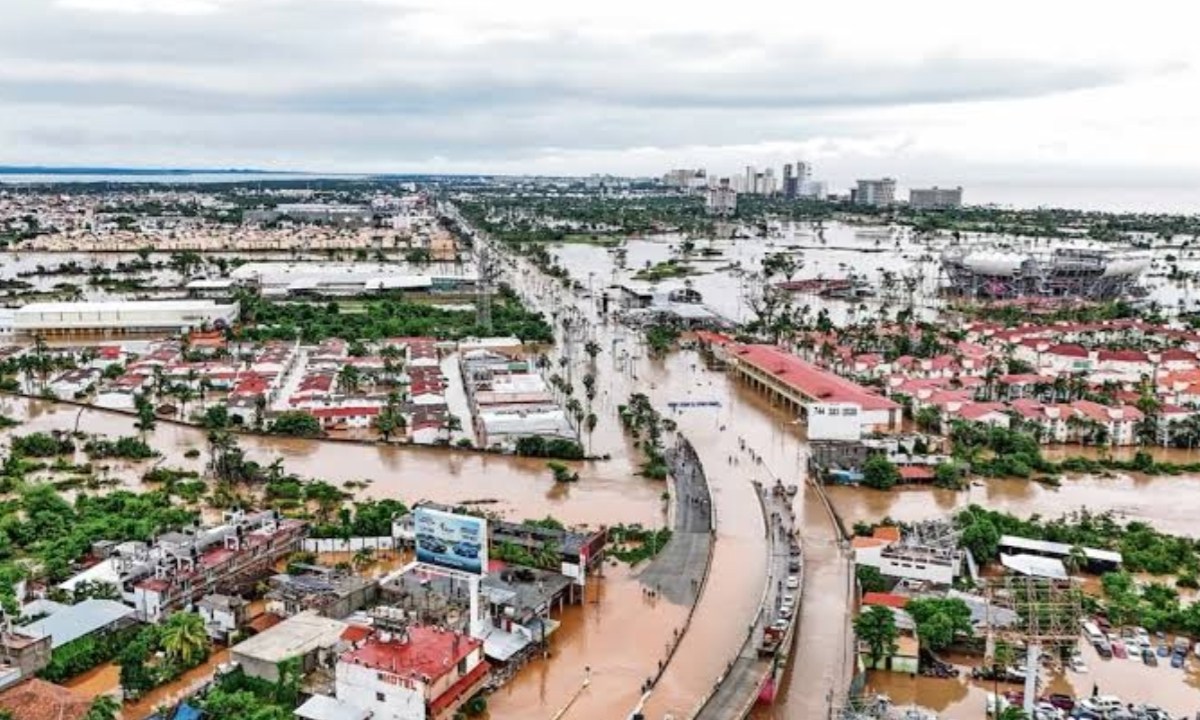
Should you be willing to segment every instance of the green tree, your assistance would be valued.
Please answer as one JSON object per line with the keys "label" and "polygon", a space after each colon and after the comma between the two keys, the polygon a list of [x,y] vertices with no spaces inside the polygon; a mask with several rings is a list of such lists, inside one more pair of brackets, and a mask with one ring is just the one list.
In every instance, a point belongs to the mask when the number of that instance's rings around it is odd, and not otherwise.
{"label": "green tree", "polygon": [[856,566],[856,576],[863,593],[874,592],[883,592],[887,590],[888,584],[886,579],[879,569],[871,566],[863,565]]}
{"label": "green tree", "polygon": [[879,490],[888,490],[898,484],[901,478],[898,468],[882,454],[874,454],[865,461],[862,470],[863,476],[862,485]]}
{"label": "green tree", "polygon": [[322,429],[319,421],[311,414],[302,410],[294,410],[292,411],[285,411],[276,416],[270,425],[269,432],[272,434],[296,437],[315,437],[322,434]]}
{"label": "green tree", "polygon": [[854,629],[858,639],[868,647],[869,664],[873,669],[884,659],[893,656],[897,649],[898,632],[893,612],[889,608],[881,606],[871,606],[854,619]]}
{"label": "green tree", "polygon": [[950,646],[958,635],[973,635],[970,609],[963,600],[955,598],[920,598],[909,601],[905,609],[915,620],[917,634],[923,645],[932,650],[940,650]]}
{"label": "green tree", "polygon": [[203,619],[199,614],[187,612],[178,612],[171,615],[163,626],[161,633],[161,644],[169,659],[180,664],[184,667],[194,667],[204,660],[208,654],[210,642]]}

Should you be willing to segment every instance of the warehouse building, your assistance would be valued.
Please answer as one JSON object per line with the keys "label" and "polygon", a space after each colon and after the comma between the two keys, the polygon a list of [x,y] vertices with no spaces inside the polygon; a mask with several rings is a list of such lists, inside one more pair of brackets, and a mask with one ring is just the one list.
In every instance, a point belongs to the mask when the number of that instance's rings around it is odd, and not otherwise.
{"label": "warehouse building", "polygon": [[238,319],[239,304],[219,304],[210,300],[172,300],[167,301],[77,302],[31,303],[16,310],[13,317],[13,327],[16,335],[27,339],[38,335],[49,338],[88,335],[123,335],[179,333],[203,327],[222,328],[230,325]]}

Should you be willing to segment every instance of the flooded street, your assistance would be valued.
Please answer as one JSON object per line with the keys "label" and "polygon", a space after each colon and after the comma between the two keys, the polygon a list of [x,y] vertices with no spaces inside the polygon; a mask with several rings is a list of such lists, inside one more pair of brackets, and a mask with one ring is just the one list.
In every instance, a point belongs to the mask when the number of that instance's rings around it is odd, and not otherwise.
{"label": "flooded street", "polygon": [[[229,661],[229,649],[220,649],[211,654],[206,662],[188,671],[177,680],[152,690],[136,701],[124,705],[120,716],[121,720],[141,720],[152,714],[160,707],[170,707],[192,694],[211,679],[218,666]],[[107,662],[63,684],[82,694],[89,696],[111,692],[119,686],[120,668],[115,662]]]}

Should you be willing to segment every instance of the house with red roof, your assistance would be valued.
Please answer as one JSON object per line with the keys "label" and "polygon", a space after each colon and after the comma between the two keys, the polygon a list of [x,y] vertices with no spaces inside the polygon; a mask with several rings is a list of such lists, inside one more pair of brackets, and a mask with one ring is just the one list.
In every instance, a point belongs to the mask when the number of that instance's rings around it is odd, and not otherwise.
{"label": "house with red roof", "polygon": [[1159,353],[1157,357],[1159,372],[1167,372],[1196,369],[1200,363],[1195,352],[1181,348],[1169,348]]}
{"label": "house with red roof", "polygon": [[377,405],[353,405],[308,408],[307,412],[311,414],[320,422],[323,429],[362,429],[371,427],[375,419],[380,413],[382,408]]}
{"label": "house with red roof", "polygon": [[1089,372],[1093,366],[1092,357],[1090,351],[1081,345],[1061,343],[1047,347],[1041,354],[1039,369],[1048,371],[1055,374],[1062,373]]}
{"label": "house with red roof", "polygon": [[372,717],[400,720],[441,720],[450,718],[487,683],[491,668],[484,658],[483,641],[449,630],[419,625],[409,627],[403,632],[391,633],[379,631],[359,642],[339,657],[335,670],[335,691],[338,702],[368,711]]}
{"label": "house with red roof", "polygon": [[1075,425],[1075,439],[1082,441],[1092,436],[1095,428],[1103,428],[1109,445],[1125,446],[1137,444],[1136,425],[1143,417],[1143,413],[1131,405],[1111,407],[1087,400],[1079,400],[1070,404],[1078,421]]}
{"label": "house with red roof", "polygon": [[1096,352],[1096,361],[1093,371],[1095,380],[1111,379],[1119,381],[1134,382],[1140,379],[1143,375],[1152,376],[1156,373],[1155,364],[1146,353],[1139,350],[1125,349],[1127,350],[1100,350]]}

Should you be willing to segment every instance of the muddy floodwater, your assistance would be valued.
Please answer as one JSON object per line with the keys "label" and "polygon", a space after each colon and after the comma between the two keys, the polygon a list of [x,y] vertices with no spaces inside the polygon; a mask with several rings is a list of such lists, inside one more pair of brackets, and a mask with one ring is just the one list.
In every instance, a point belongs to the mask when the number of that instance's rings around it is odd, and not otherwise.
{"label": "muddy floodwater", "polygon": [[[484,502],[479,507],[518,519],[552,515],[565,523],[594,525],[638,522],[659,527],[664,519],[663,484],[636,477],[628,461],[616,460],[578,463],[579,483],[555,483],[544,460],[419,448],[241,435],[237,440],[249,459],[266,464],[282,456],[286,470],[307,478],[321,478],[339,486],[346,481],[369,481],[369,486],[357,493],[362,497],[399,499],[410,504],[423,499],[447,503]],[[133,417],[35,400],[7,397],[0,400],[0,412],[24,422],[5,434],[78,430],[115,437],[136,434]],[[160,422],[146,440],[165,457],[160,461],[165,465],[201,471],[208,459],[206,435],[201,429]],[[109,467],[108,475],[131,489],[142,489],[141,475],[157,461],[138,462],[104,461],[97,464]],[[183,457],[191,448],[201,452],[198,458]],[[79,452],[76,462],[87,462],[86,456]]]}
{"label": "muddy floodwater", "polygon": [[[1147,666],[1138,658],[1102,660],[1088,644],[1080,642],[1080,651],[1087,666],[1086,672],[1045,672],[1039,694],[1066,693],[1077,697],[1091,695],[1094,689],[1100,694],[1116,695],[1127,703],[1157,705],[1177,717],[1192,717],[1200,708],[1200,660],[1192,656],[1183,669],[1171,668],[1169,658],[1160,658],[1157,666]],[[1023,691],[1020,685],[970,680],[965,664],[959,666],[964,670],[958,679],[936,679],[873,671],[868,674],[868,690],[885,694],[898,706],[920,706],[936,712],[943,718],[984,718],[987,694],[995,692]]]}

